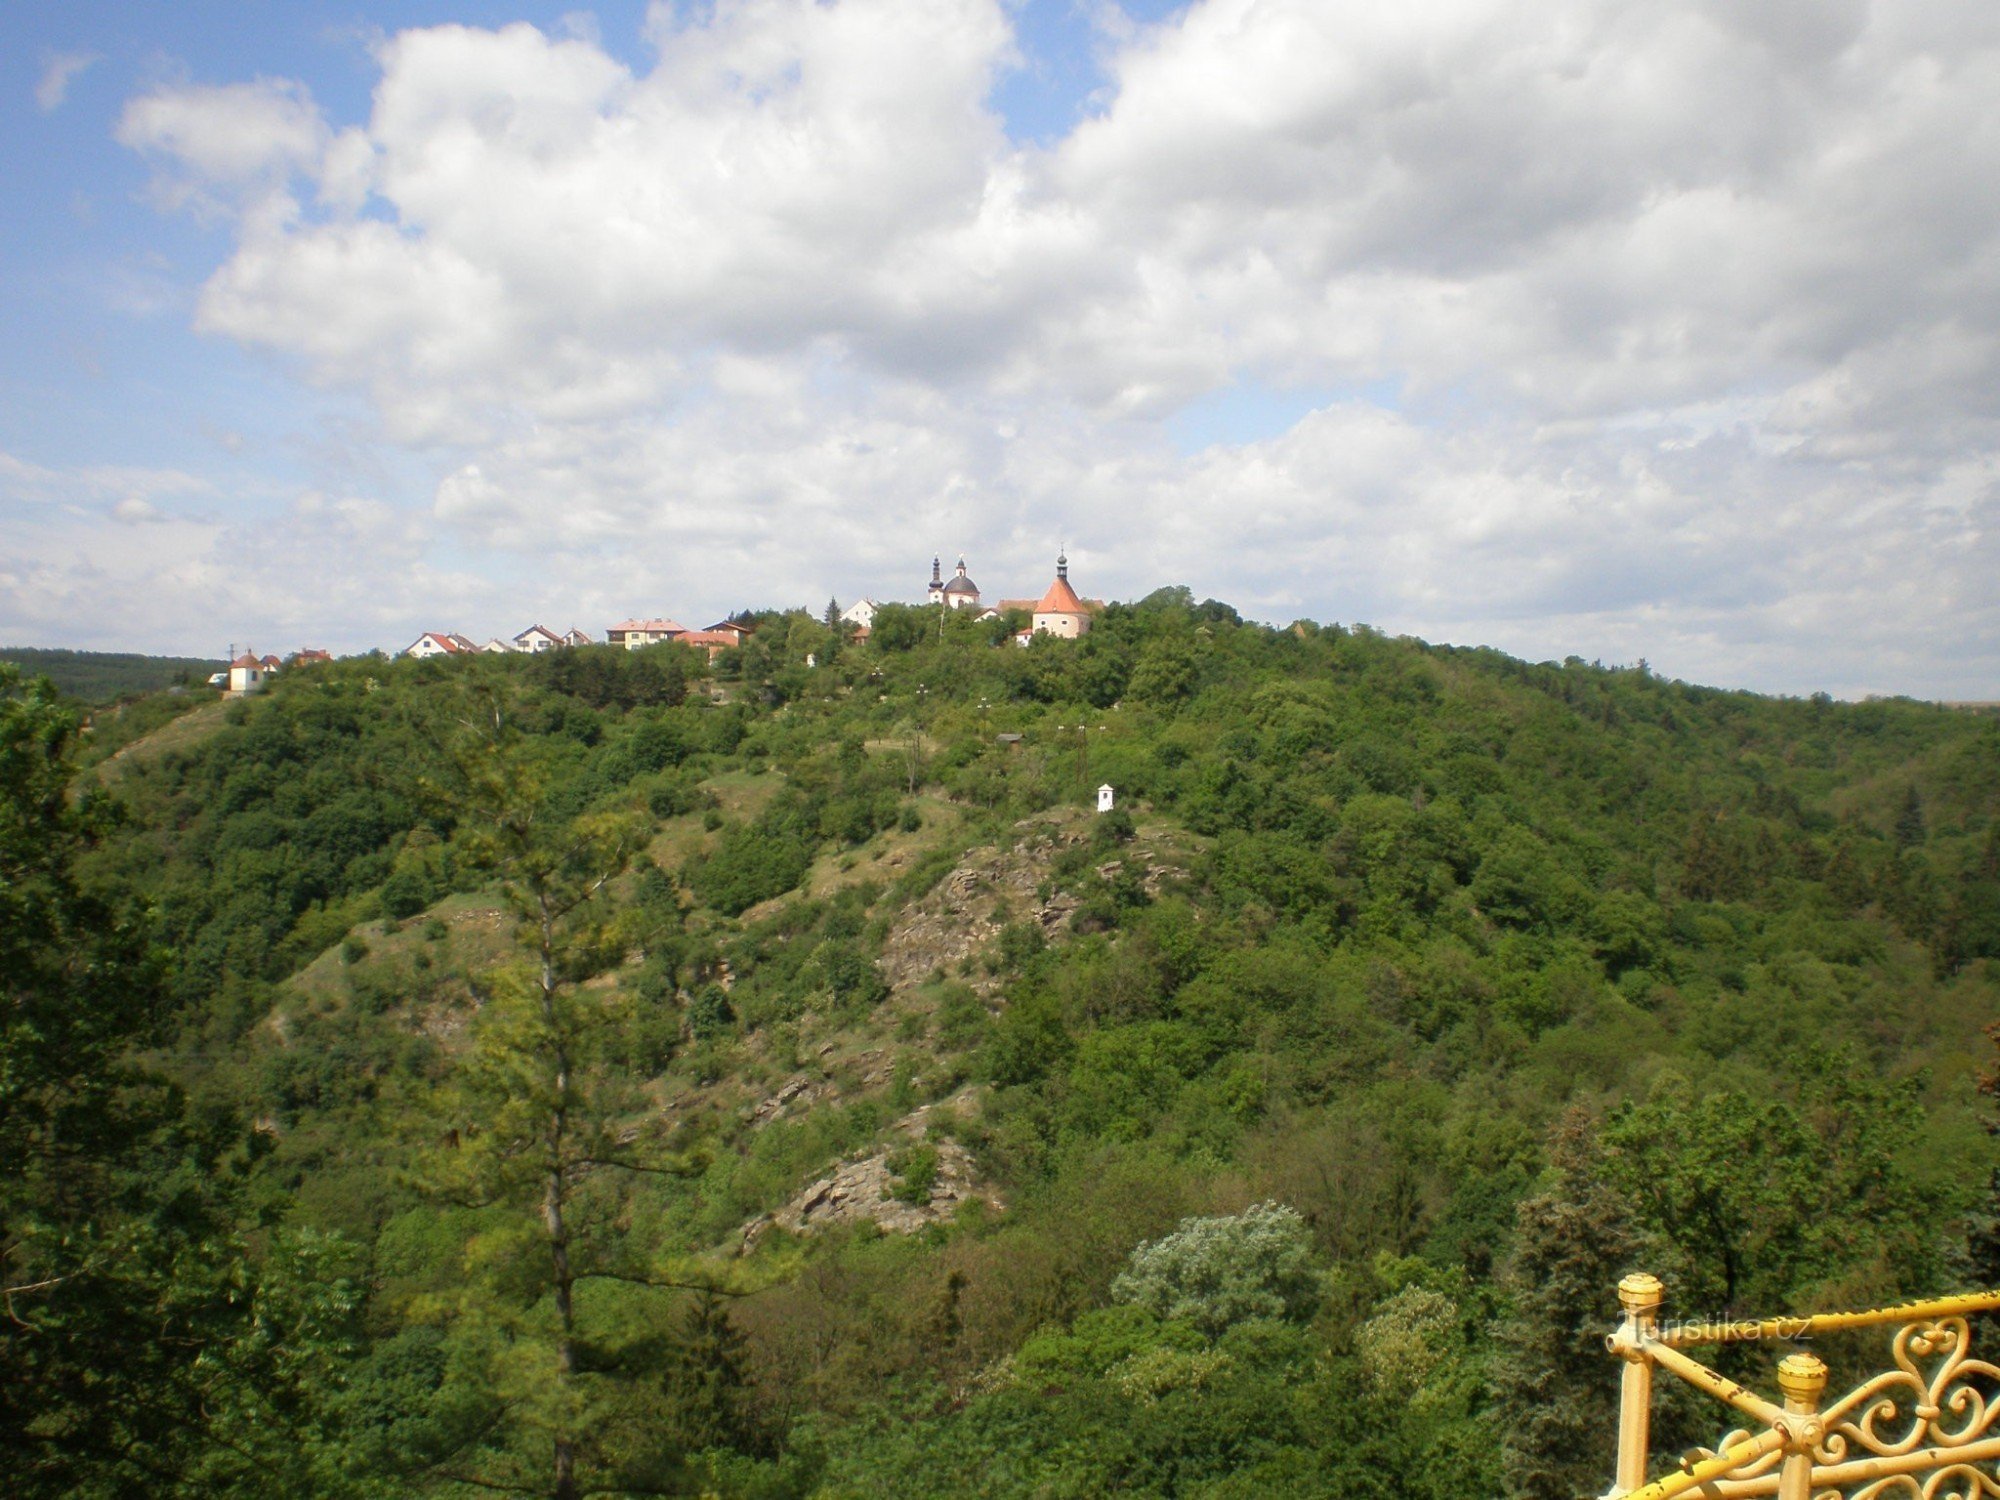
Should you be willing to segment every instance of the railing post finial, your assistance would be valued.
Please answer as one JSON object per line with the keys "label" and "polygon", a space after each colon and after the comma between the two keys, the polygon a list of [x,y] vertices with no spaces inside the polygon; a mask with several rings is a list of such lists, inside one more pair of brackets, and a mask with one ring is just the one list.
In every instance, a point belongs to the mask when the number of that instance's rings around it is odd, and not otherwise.
{"label": "railing post finial", "polygon": [[1817,1415],[1828,1378],[1827,1366],[1811,1353],[1798,1352],[1786,1356],[1778,1362],[1777,1378],[1789,1419],[1786,1452],[1780,1472],[1778,1500],[1811,1500],[1813,1451],[1821,1440],[1824,1431]]}
{"label": "railing post finial", "polygon": [[1620,1418],[1616,1481],[1609,1495],[1615,1498],[1644,1487],[1649,1463],[1649,1437],[1652,1366],[1643,1349],[1653,1335],[1654,1316],[1665,1295],[1661,1280],[1648,1272],[1631,1272],[1620,1279],[1617,1293],[1625,1318],[1608,1344],[1625,1361],[1621,1382]]}

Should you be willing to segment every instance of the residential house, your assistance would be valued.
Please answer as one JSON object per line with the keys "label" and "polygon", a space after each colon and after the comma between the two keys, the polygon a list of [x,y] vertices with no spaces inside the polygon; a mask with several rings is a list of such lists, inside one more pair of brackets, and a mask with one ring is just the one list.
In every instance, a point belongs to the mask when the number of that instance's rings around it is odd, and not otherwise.
{"label": "residential house", "polygon": [[477,652],[480,648],[462,634],[451,632],[426,632],[400,654],[421,658]]}
{"label": "residential house", "polygon": [[869,598],[863,598],[840,613],[839,618],[844,622],[851,624],[861,631],[872,630],[873,621],[880,607],[879,602]]}
{"label": "residential house", "polygon": [[515,649],[530,654],[538,654],[563,647],[565,642],[562,636],[538,624],[534,624],[513,637]]}
{"label": "residential house", "polygon": [[293,667],[300,667],[328,663],[333,660],[331,653],[323,649],[313,648],[302,648],[293,654],[289,664]]}
{"label": "residential house", "polygon": [[607,644],[630,650],[683,637],[688,633],[686,628],[674,620],[663,618],[625,620],[607,629]]}
{"label": "residential house", "polygon": [[736,619],[727,619],[703,630],[686,632],[676,638],[678,644],[706,650],[711,661],[723,651],[741,646],[750,634],[754,633],[754,624]]}
{"label": "residential house", "polygon": [[572,648],[586,646],[593,644],[592,638],[586,633],[573,625],[562,637],[563,646]]}
{"label": "residential house", "polygon": [[733,637],[731,644],[741,645],[756,629],[755,621],[747,613],[743,615],[729,617],[708,627],[707,633],[724,633]]}

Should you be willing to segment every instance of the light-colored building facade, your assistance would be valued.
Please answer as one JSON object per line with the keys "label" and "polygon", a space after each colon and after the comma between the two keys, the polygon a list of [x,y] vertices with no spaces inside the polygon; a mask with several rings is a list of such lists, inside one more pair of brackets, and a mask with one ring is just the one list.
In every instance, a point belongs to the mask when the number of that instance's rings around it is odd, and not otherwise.
{"label": "light-colored building facade", "polygon": [[1056,578],[1034,608],[1031,634],[1047,634],[1066,639],[1075,639],[1088,632],[1092,623],[1091,611],[1075,592],[1069,582],[1066,555],[1058,554]]}
{"label": "light-colored building facade", "polygon": [[451,632],[426,632],[400,654],[412,657],[421,658],[476,652],[480,649],[472,641],[460,634]]}
{"label": "light-colored building facade", "polygon": [[952,609],[978,609],[980,592],[968,575],[966,560],[960,555],[954,576],[948,581],[941,576],[941,560],[934,556],[932,577],[927,589],[927,601],[932,604],[943,604]]}
{"label": "light-colored building facade", "polygon": [[247,649],[244,653],[231,661],[228,671],[227,689],[231,694],[245,695],[261,691],[271,671],[265,658],[259,658]]}
{"label": "light-colored building facade", "polygon": [[607,628],[607,644],[625,649],[634,649],[675,639],[687,633],[686,628],[674,620],[662,618],[626,620]]}

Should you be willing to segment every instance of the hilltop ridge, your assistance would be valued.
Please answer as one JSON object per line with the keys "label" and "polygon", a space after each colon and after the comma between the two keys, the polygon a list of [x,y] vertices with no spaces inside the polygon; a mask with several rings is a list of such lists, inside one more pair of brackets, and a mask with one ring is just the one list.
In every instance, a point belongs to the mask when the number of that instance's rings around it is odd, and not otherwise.
{"label": "hilltop ridge", "polygon": [[[288,1421],[382,1492],[457,1494],[438,1466],[530,1476],[553,1413],[515,1375],[570,1341],[573,1391],[597,1415],[573,1436],[598,1483],[642,1488],[670,1471],[724,1493],[1348,1493],[1361,1475],[1423,1495],[1429,1461],[1390,1481],[1351,1437],[1372,1428],[1408,1452],[1457,1454],[1454,1485],[1499,1492],[1503,1427],[1535,1380],[1515,1263],[1565,1253],[1610,1294],[1614,1255],[1534,1240],[1585,1160],[1623,1206],[1616,1234],[1701,1305],[1734,1312],[1941,1290],[1967,1273],[1963,1228],[1996,1161],[1976,1088],[2000,955],[2000,725],[1907,701],[1772,700],[1574,662],[1557,666],[1306,623],[1272,630],[1171,593],[1103,611],[1086,637],[1001,647],[971,618],[903,641],[892,624],[863,647],[804,613],[776,614],[713,664],[676,648],[322,665],[221,710],[218,722],[105,763],[128,823],[84,858],[87,877],[157,910],[178,1034],[161,1056],[189,1094],[254,1123],[243,1211],[360,1257],[337,1387],[298,1391]],[[1175,1235],[1290,1235],[1262,1202],[1294,1212],[1304,1290],[1241,1289],[1255,1315],[1144,1299],[1141,1250]],[[554,1201],[527,1151],[559,1098],[580,1153]],[[524,879],[595,892],[541,942]],[[545,1204],[563,1205],[565,1264],[584,1273],[558,1332]],[[1575,1412],[1599,1409],[1616,1373],[1582,1348]],[[344,1402],[366,1398],[403,1413],[366,1441]],[[1570,1456],[1577,1484],[1608,1450],[1609,1426]],[[289,1458],[301,1494],[332,1480]]]}

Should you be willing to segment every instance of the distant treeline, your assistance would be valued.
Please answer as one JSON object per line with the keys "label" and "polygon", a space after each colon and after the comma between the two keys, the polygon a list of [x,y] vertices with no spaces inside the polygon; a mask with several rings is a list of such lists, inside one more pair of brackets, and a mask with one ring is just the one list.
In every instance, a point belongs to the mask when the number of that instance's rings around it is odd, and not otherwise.
{"label": "distant treeline", "polygon": [[27,676],[47,676],[64,695],[88,702],[107,702],[129,695],[157,691],[176,685],[199,685],[226,663],[192,658],[25,647],[0,646],[0,661],[16,663]]}

